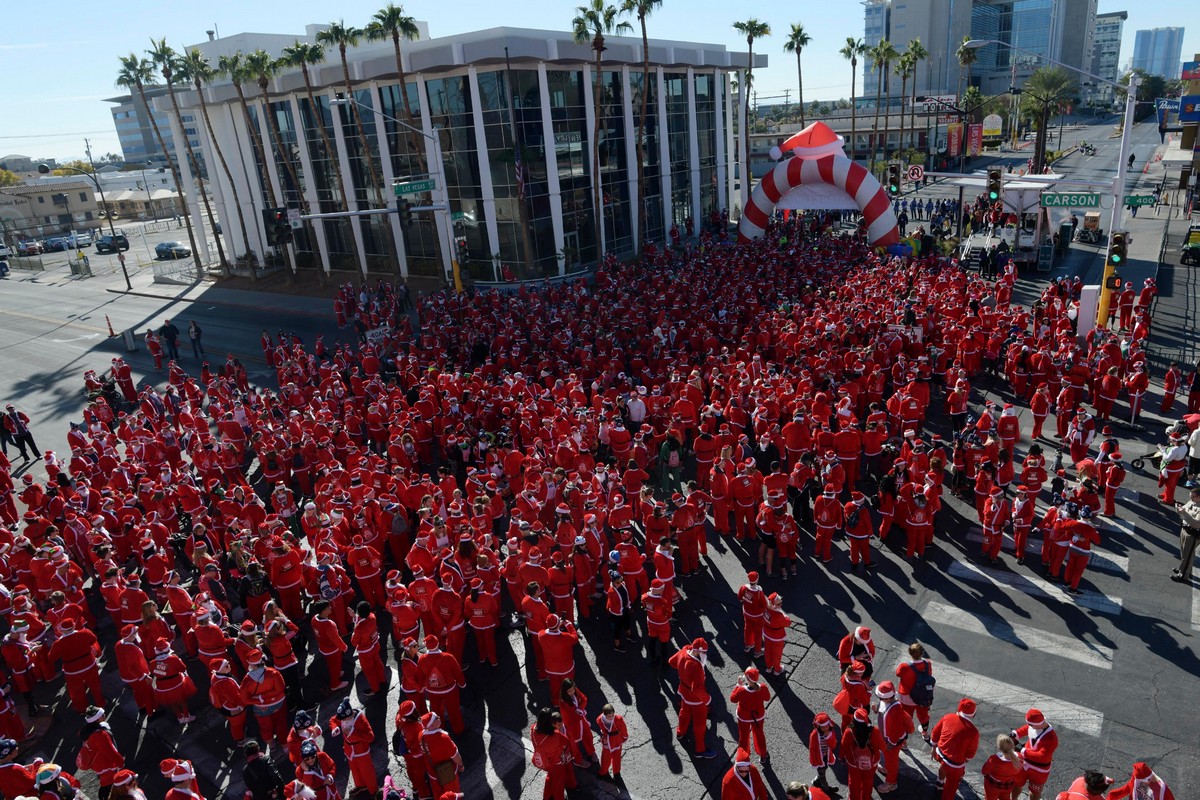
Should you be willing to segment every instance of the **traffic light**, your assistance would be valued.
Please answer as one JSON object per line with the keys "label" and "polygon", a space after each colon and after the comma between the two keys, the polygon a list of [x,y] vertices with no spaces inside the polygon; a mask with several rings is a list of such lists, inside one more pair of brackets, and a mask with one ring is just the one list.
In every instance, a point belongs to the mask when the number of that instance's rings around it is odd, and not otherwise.
{"label": "traffic light", "polygon": [[1000,199],[1002,195],[1002,171],[997,168],[988,169],[987,176],[987,196],[989,201],[996,201]]}
{"label": "traffic light", "polygon": [[469,258],[469,247],[465,236],[458,236],[455,240],[456,261],[461,265],[466,263]]}
{"label": "traffic light", "polygon": [[412,204],[406,199],[401,198],[398,202],[397,210],[401,225],[406,228],[410,227],[414,220],[412,208]]}
{"label": "traffic light", "polygon": [[265,208],[262,213],[267,246],[282,246],[292,241],[293,236],[286,208]]}
{"label": "traffic light", "polygon": [[889,195],[898,196],[901,192],[901,169],[899,164],[889,164],[888,169],[888,173],[887,190]]}
{"label": "traffic light", "polygon": [[1124,233],[1114,233],[1111,237],[1108,252],[1107,263],[1115,268],[1123,265],[1126,258],[1126,241]]}

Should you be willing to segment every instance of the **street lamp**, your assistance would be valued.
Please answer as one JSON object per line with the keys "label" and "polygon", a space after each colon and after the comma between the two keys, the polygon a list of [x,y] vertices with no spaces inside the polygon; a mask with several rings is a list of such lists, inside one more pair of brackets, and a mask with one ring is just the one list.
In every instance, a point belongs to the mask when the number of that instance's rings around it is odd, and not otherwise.
{"label": "street lamp", "polygon": [[[102,187],[94,174],[74,167],[62,166],[59,169],[76,173],[82,175],[92,181],[97,190],[108,221],[113,242],[113,246],[116,250],[119,262],[128,291],[132,291],[132,286],[123,256],[121,255],[111,211],[107,206]],[[44,175],[51,173],[51,168],[45,164],[39,164],[37,168],[39,173]]]}
{"label": "street lamp", "polygon": [[[1118,158],[1118,168],[1112,191],[1113,200],[1109,228],[1110,238],[1121,226],[1125,185],[1131,145],[1133,118],[1137,100],[1137,91],[1140,80],[1136,72],[1130,73],[1127,87],[1097,75],[1000,40],[992,39],[972,39],[963,43],[963,47],[972,50],[995,44],[1030,55],[1084,76],[1092,80],[1126,93],[1126,103],[1121,142]],[[1097,320],[1104,325],[1108,323],[1112,292],[1108,287],[1114,270],[1112,264],[1107,262],[1102,281]]]}
{"label": "street lamp", "polygon": [[445,199],[444,209],[434,209],[435,213],[442,212],[445,226],[444,232],[446,247],[452,252],[445,270],[447,280],[453,280],[453,267],[454,263],[453,248],[454,238],[450,207],[450,200],[438,127],[434,127],[432,135],[422,130],[386,113],[376,110],[352,97],[340,93],[329,101],[331,106],[345,106],[351,103],[386,119],[431,141],[437,172],[431,172],[432,177],[440,177],[441,191]]}

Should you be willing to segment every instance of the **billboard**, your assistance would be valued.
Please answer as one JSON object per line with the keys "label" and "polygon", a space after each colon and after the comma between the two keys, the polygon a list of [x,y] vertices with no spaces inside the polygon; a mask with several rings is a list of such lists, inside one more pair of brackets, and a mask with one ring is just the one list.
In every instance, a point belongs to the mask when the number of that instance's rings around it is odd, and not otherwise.
{"label": "billboard", "polygon": [[967,126],[967,155],[973,157],[978,156],[982,152],[983,140],[983,125],[979,124],[971,124]]}
{"label": "billboard", "polygon": [[1000,138],[1002,134],[1003,120],[1001,116],[996,114],[990,114],[985,116],[982,122],[983,134],[983,138]]}
{"label": "billboard", "polygon": [[1200,62],[1193,61],[1183,63],[1181,79],[1184,80],[1200,80]]}
{"label": "billboard", "polygon": [[947,138],[948,142],[947,153],[949,157],[955,158],[960,155],[962,143],[963,127],[961,123],[952,123],[947,126]]}
{"label": "billboard", "polygon": [[929,95],[922,97],[918,97],[915,106],[915,110],[919,113],[930,113],[942,110],[949,109],[953,110],[957,103],[958,97],[955,93],[947,95]]}
{"label": "billboard", "polygon": [[1179,122],[1200,122],[1200,95],[1184,95],[1180,99]]}

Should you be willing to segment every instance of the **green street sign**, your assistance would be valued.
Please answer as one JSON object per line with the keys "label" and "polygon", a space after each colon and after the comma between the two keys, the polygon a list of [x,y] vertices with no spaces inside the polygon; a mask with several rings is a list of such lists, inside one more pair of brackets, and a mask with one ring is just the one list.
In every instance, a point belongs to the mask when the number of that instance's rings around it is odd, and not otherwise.
{"label": "green street sign", "polygon": [[1067,207],[1100,208],[1100,195],[1091,193],[1042,193],[1041,198],[1041,207]]}
{"label": "green street sign", "polygon": [[467,216],[465,212],[453,212],[451,215],[451,220],[455,222],[465,220]]}
{"label": "green street sign", "polygon": [[1156,203],[1154,196],[1150,195],[1126,195],[1124,198],[1124,205],[1128,207],[1151,206]]}
{"label": "green street sign", "polygon": [[395,196],[399,197],[405,195],[417,194],[434,191],[436,188],[436,183],[433,179],[395,183],[393,186]]}

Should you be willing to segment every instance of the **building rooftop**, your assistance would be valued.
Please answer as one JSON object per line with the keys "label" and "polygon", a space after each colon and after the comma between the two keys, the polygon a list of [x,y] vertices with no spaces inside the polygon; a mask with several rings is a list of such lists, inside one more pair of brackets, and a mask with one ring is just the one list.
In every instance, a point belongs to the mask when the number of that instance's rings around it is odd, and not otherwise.
{"label": "building rooftop", "polygon": [[34,182],[6,187],[2,191],[9,194],[22,195],[43,193],[49,191],[57,191],[65,189],[95,189],[91,181],[80,180],[51,182],[38,180]]}

